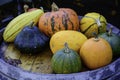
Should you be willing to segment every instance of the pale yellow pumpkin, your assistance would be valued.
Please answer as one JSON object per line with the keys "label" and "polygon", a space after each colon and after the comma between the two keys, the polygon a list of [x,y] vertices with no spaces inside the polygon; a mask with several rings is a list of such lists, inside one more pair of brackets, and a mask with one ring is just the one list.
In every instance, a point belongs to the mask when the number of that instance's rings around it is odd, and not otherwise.
{"label": "pale yellow pumpkin", "polygon": [[78,52],[79,52],[79,50],[84,42],[87,40],[87,37],[83,34],[81,32],[70,30],[65,30],[57,32],[51,37],[50,42],[50,48],[52,52],[53,53],[54,53],[59,50],[63,48],[64,48],[65,41],[66,42],[67,42],[69,46],[69,48],[74,50]]}

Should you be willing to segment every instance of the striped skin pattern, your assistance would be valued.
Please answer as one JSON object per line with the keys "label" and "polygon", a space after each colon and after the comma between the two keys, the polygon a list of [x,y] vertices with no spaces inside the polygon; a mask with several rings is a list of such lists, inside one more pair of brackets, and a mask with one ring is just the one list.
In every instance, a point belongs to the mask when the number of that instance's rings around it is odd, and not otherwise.
{"label": "striped skin pattern", "polygon": [[92,12],[94,13],[89,13],[84,16],[80,21],[80,28],[81,32],[87,36],[88,38],[93,37],[93,32],[96,32],[97,34],[101,33],[106,32],[106,28],[107,22],[104,16],[103,16],[98,13],[96,13]]}
{"label": "striped skin pattern", "polygon": [[34,21],[34,25],[36,25],[37,24],[39,19],[42,14],[43,16],[44,11],[43,13],[43,10],[38,9],[36,10],[35,10],[31,12],[29,12],[23,13],[14,18],[12,21],[10,21],[8,25],[7,25],[3,34],[4,41],[9,42],[14,42],[15,38],[25,26],[29,25],[31,21]]}
{"label": "striped skin pattern", "polygon": [[57,54],[54,54],[51,61],[52,61],[52,68],[55,73],[65,74],[78,72],[81,71],[82,67],[81,61],[80,57],[77,52],[71,49],[64,47],[66,48],[60,49],[60,50],[55,53]]}
{"label": "striped skin pattern", "polygon": [[73,10],[68,8],[61,8],[57,11],[47,12],[43,15],[41,17],[39,21],[39,25],[38,23],[40,31],[44,32],[45,34],[51,37],[53,34],[61,30],[79,30],[79,21],[77,13]]}

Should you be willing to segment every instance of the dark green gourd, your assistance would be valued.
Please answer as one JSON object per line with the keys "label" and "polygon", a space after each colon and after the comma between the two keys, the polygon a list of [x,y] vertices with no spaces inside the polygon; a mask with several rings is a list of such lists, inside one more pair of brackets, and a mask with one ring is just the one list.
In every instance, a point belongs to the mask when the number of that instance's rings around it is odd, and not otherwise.
{"label": "dark green gourd", "polygon": [[49,40],[48,35],[47,37],[44,33],[40,32],[40,31],[37,26],[33,26],[34,22],[33,22],[28,26],[24,27],[23,30],[19,33],[15,39],[14,43],[16,47],[17,48],[23,53],[36,53],[42,50],[48,42]]}
{"label": "dark green gourd", "polygon": [[67,43],[65,43],[65,48],[59,50],[53,55],[52,60],[52,68],[55,73],[65,74],[79,72],[81,69],[81,60],[79,55],[78,54],[78,53],[71,49],[69,49]]}
{"label": "dark green gourd", "polygon": [[112,48],[114,58],[115,57],[120,57],[120,36],[119,36],[116,34],[112,32],[112,28],[110,28],[108,32],[101,34],[99,34],[99,37],[101,37],[108,41],[110,44]]}

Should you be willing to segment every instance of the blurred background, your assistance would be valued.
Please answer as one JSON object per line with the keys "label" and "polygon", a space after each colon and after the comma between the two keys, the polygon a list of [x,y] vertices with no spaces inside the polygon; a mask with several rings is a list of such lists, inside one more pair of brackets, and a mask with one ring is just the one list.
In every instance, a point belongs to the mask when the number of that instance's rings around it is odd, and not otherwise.
{"label": "blurred background", "polygon": [[107,22],[111,23],[112,24],[120,29],[120,0],[0,0],[0,26],[5,26],[4,22],[10,22],[8,21],[12,19],[16,16],[24,12],[23,5],[26,4],[27,4],[31,7],[29,8],[35,7],[40,8],[41,6],[43,7],[45,11],[51,11],[51,5],[54,1],[58,6],[59,7],[71,8],[76,11],[78,15],[82,16],[89,12],[97,12],[103,15],[107,20]]}

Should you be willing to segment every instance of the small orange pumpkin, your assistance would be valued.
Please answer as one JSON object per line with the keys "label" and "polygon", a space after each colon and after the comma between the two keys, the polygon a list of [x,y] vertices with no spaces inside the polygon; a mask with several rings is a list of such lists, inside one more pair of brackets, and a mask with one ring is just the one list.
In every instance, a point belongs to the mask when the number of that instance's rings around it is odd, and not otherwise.
{"label": "small orange pumpkin", "polygon": [[60,31],[61,30],[78,30],[79,28],[79,21],[77,13],[73,10],[69,8],[58,8],[57,6],[57,9],[55,5],[53,2],[52,8],[53,8],[51,12],[47,12],[45,13],[40,17],[38,25],[40,30],[41,31],[46,34],[46,35],[51,36],[56,32]]}
{"label": "small orange pumpkin", "polygon": [[110,63],[112,59],[112,49],[110,45],[105,39],[101,38],[91,38],[87,40],[82,46],[80,50],[80,55],[85,65],[90,69],[96,69],[104,66]]}

